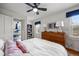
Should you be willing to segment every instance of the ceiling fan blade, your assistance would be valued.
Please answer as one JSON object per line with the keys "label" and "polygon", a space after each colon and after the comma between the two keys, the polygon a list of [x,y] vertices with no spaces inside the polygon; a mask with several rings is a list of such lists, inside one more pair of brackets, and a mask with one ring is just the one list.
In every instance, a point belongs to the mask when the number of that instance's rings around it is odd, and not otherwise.
{"label": "ceiling fan blade", "polygon": [[37,8],[37,4],[35,3],[33,3],[36,8]]}
{"label": "ceiling fan blade", "polygon": [[38,10],[47,11],[47,8],[38,8]]}
{"label": "ceiling fan blade", "polygon": [[37,3],[37,6],[41,5],[39,4],[41,3]]}
{"label": "ceiling fan blade", "polygon": [[31,9],[26,12],[29,12],[33,10],[34,9]]}
{"label": "ceiling fan blade", "polygon": [[24,3],[33,8],[35,7],[33,6],[29,3]]}
{"label": "ceiling fan blade", "polygon": [[39,12],[36,12],[37,15],[39,15]]}
{"label": "ceiling fan blade", "polygon": [[33,3],[36,8],[39,8],[37,7],[41,4],[39,3]]}

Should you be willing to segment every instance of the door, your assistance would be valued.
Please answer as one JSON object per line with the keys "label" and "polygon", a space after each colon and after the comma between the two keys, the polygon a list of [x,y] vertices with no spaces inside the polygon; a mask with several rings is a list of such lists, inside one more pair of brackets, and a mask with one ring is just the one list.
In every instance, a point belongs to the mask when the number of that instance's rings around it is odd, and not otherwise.
{"label": "door", "polygon": [[4,24],[5,26],[4,21],[4,15],[0,14],[0,39],[4,39]]}
{"label": "door", "polygon": [[13,18],[8,16],[4,16],[5,20],[4,22],[5,24],[4,28],[5,26],[5,40],[8,39],[13,39],[13,33],[12,26]]}
{"label": "door", "polygon": [[19,40],[21,41],[21,31],[22,33],[21,26],[21,20],[16,19],[18,20],[13,20],[13,39],[14,41]]}

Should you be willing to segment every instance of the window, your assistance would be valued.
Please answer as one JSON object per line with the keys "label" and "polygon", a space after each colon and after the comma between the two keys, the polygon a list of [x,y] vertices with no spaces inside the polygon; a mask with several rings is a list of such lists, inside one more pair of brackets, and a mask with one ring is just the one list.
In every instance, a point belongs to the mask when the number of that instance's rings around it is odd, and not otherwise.
{"label": "window", "polygon": [[40,33],[40,29],[41,23],[42,22],[39,21],[35,22],[35,33],[38,34]]}
{"label": "window", "polygon": [[71,19],[72,31],[74,36],[79,36],[79,15],[75,15],[75,16],[70,17]]}
{"label": "window", "polygon": [[39,34],[40,26],[40,24],[38,24],[34,27],[37,27],[35,28],[36,34]]}
{"label": "window", "polygon": [[77,36],[79,36],[79,9],[75,10],[74,10],[66,13],[66,17],[68,18],[69,16],[70,22],[71,27],[72,35]]}

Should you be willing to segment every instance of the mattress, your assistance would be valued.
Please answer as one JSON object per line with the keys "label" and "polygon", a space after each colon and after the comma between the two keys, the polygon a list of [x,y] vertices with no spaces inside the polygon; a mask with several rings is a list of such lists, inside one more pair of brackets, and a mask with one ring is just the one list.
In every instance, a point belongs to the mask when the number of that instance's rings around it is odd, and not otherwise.
{"label": "mattress", "polygon": [[30,53],[26,53],[23,55],[28,56],[67,56],[68,55],[66,50],[62,45],[52,42],[45,40],[37,38],[31,38],[33,39],[24,40],[23,42],[27,48],[29,52]]}

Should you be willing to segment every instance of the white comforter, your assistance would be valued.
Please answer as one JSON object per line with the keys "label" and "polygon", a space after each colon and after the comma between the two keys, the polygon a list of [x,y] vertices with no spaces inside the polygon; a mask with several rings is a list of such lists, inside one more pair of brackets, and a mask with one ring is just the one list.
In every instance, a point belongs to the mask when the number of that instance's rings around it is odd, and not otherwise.
{"label": "white comforter", "polygon": [[63,46],[59,44],[52,42],[41,39],[36,38],[32,38],[34,39],[24,40],[23,42],[26,46],[29,52],[29,53],[24,54],[27,56],[29,55],[30,56],[67,56],[67,52]]}

